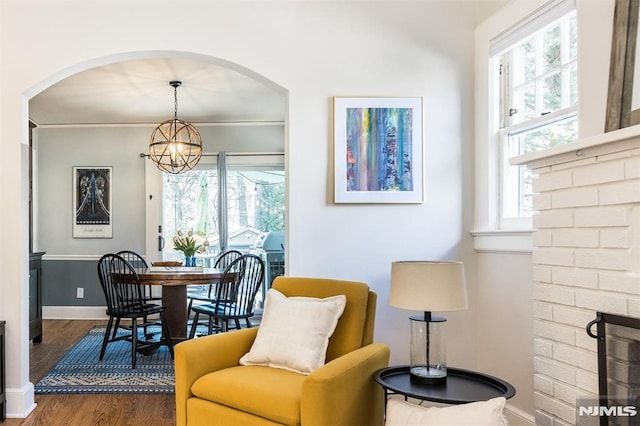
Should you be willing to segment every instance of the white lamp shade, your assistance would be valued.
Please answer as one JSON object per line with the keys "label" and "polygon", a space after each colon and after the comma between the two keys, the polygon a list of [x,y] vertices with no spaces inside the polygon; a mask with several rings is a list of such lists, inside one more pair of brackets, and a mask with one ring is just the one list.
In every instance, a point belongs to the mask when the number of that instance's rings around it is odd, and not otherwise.
{"label": "white lamp shade", "polygon": [[448,311],[463,310],[468,308],[464,267],[462,262],[438,261],[401,261],[392,263],[390,297],[390,305],[399,308],[420,311]]}

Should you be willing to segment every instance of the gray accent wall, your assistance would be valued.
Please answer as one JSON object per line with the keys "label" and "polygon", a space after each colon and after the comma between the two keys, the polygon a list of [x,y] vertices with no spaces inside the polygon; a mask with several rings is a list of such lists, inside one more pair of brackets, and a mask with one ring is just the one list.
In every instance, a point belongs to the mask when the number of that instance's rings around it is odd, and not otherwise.
{"label": "gray accent wall", "polygon": [[[45,252],[43,267],[43,306],[102,306],[104,302],[96,271],[97,261],[101,255],[126,249],[145,254],[145,162],[150,160],[141,158],[139,154],[148,152],[148,141],[153,127],[65,127],[37,128],[37,157],[36,208],[34,220],[38,230],[33,247]],[[113,166],[112,203],[113,238],[105,239],[72,238],[73,205],[72,200],[72,170],[73,166]],[[284,152],[284,125],[237,126],[205,126],[197,128],[203,137],[204,152]],[[84,288],[84,299],[75,298],[77,287]]]}
{"label": "gray accent wall", "polygon": [[[137,155],[144,151],[150,130],[143,128],[58,128],[42,129],[38,131],[38,212],[37,216],[38,226],[37,247],[49,255],[78,256],[99,255],[126,247],[137,250],[144,249],[145,191],[145,177],[144,160]],[[112,187],[112,206],[113,238],[107,239],[72,238],[73,205],[72,198],[72,170],[73,166],[113,166]]]}
{"label": "gray accent wall", "polygon": [[[43,263],[43,283],[42,294],[44,306],[100,306],[105,305],[105,300],[101,288],[97,273],[97,261],[73,260],[45,260]],[[80,299],[76,298],[76,288],[84,288],[84,298]]]}

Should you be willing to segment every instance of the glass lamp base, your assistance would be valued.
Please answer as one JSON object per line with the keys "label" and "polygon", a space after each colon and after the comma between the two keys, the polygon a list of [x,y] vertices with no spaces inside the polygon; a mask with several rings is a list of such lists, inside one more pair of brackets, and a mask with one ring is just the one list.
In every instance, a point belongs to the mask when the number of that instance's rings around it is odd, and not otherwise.
{"label": "glass lamp base", "polygon": [[424,316],[410,316],[411,332],[410,365],[410,378],[412,383],[433,384],[446,383],[447,370],[446,365],[446,343],[443,330],[446,320],[445,318],[433,316],[430,312],[426,312]]}
{"label": "glass lamp base", "polygon": [[423,366],[410,367],[410,380],[412,383],[427,384],[442,384],[446,383],[446,379],[447,375],[446,368],[442,368],[432,367],[428,368]]}

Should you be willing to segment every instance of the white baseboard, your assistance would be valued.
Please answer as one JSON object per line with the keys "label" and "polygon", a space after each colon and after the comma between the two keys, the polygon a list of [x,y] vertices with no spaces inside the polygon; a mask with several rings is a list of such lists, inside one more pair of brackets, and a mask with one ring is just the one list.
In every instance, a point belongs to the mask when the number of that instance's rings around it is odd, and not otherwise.
{"label": "white baseboard", "polygon": [[83,320],[104,320],[108,319],[105,306],[42,306],[42,314],[44,319],[60,319]]}
{"label": "white baseboard", "polygon": [[532,414],[527,413],[522,410],[507,404],[505,407],[504,413],[508,420],[510,426],[535,426],[535,418]]}
{"label": "white baseboard", "polygon": [[6,388],[6,418],[26,418],[36,407],[34,396],[34,385],[29,381],[22,389],[16,388]]}

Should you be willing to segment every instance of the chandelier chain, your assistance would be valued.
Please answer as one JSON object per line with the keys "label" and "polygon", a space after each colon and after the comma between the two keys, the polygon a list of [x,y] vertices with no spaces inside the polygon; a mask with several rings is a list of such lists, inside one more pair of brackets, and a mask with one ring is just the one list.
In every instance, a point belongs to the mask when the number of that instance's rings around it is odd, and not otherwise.
{"label": "chandelier chain", "polygon": [[174,120],[177,121],[178,100],[177,97],[177,85],[175,85],[174,88]]}

